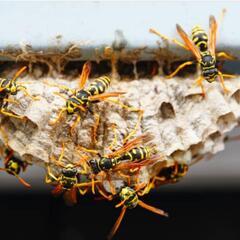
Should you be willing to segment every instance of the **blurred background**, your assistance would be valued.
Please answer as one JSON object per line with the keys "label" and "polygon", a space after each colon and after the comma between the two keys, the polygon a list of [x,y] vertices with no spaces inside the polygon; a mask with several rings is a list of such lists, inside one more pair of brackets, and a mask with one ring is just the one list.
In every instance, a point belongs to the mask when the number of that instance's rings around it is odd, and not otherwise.
{"label": "blurred background", "polygon": [[[148,27],[156,27],[170,37],[174,37],[175,31],[175,23],[180,23],[189,31],[193,25],[201,23],[202,27],[207,27],[209,14],[219,15],[224,6],[228,11],[221,30],[220,45],[239,55],[240,34],[236,24],[239,20],[239,3],[227,2],[133,2],[128,3],[118,2],[114,3],[100,2],[83,3],[71,2],[22,2],[0,3],[1,36],[0,41],[0,47],[4,48],[10,45],[18,47],[20,42],[30,43],[34,49],[43,49],[53,44],[53,38],[58,34],[64,36],[60,45],[64,46],[70,42],[89,40],[92,46],[102,46],[113,42],[115,29],[121,29],[128,40],[130,47],[146,45],[150,47],[156,45],[156,39],[148,33]],[[169,212],[170,218],[162,218],[138,207],[133,210],[128,210],[117,235],[114,239],[159,239],[170,240],[179,238],[200,240],[225,239],[240,240],[240,232],[238,224],[240,194],[239,184],[240,180],[239,141],[227,143],[225,150],[217,154],[209,161],[202,161],[193,166],[186,177],[180,183],[164,186],[143,198],[145,202]],[[44,170],[38,167],[29,166],[23,178],[32,185],[32,190],[26,189],[13,177],[1,171],[0,178],[0,200],[1,212],[0,216],[1,236],[5,236],[9,239],[23,238],[28,239],[84,239],[105,239],[119,214],[119,209],[114,209],[114,202],[96,201],[91,197],[81,197],[77,206],[71,207],[66,206],[61,198],[53,198],[50,193],[52,188],[44,184]],[[239,73],[239,64],[226,64],[229,71]],[[239,129],[235,129],[230,135],[240,135]]]}

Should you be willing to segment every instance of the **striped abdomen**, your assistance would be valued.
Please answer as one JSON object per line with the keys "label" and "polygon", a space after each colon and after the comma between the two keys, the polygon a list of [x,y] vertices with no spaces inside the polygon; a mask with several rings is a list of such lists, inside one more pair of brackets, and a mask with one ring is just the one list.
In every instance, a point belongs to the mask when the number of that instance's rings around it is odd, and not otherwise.
{"label": "striped abdomen", "polygon": [[206,51],[208,48],[208,37],[205,31],[199,26],[195,26],[192,30],[192,40],[196,46],[201,50],[199,51]]}
{"label": "striped abdomen", "polygon": [[119,161],[137,161],[144,160],[150,157],[150,148],[148,147],[136,147],[138,148],[133,148],[133,149],[127,152],[123,155],[120,157],[116,159]]}
{"label": "striped abdomen", "polygon": [[96,79],[96,80],[91,83],[87,90],[92,96],[95,95],[101,94],[104,93],[109,86],[111,81],[109,77],[105,76],[101,77],[100,77]]}

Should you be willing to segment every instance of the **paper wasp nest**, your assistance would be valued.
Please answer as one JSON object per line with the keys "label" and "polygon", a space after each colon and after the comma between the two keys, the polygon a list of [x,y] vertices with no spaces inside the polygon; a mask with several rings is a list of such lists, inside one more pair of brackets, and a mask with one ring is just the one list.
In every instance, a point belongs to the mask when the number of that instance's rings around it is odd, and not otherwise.
{"label": "paper wasp nest", "polygon": [[[136,136],[149,131],[155,137],[153,141],[163,156],[163,160],[170,161],[174,160],[190,164],[200,157],[215,153],[224,149],[224,136],[237,125],[240,114],[240,88],[239,79],[226,80],[225,82],[230,91],[228,95],[224,94],[219,82],[211,83],[203,82],[207,92],[205,99],[201,95],[201,88],[194,86],[194,77],[168,79],[156,76],[152,79],[140,79],[129,81],[118,81],[114,78],[108,91],[123,91],[127,93],[120,97],[120,101],[127,105],[144,110],[143,119],[137,131]],[[19,105],[9,103],[8,110],[27,117],[23,120],[17,119],[1,115],[1,124],[7,131],[8,145],[25,161],[44,167],[53,154],[57,159],[61,151],[61,143],[65,141],[66,145],[64,157],[67,161],[75,162],[79,161],[79,153],[75,148],[77,144],[87,148],[93,148],[91,134],[94,123],[94,116],[91,112],[81,113],[81,120],[72,136],[69,132],[69,126],[78,114],[70,115],[64,114],[62,120],[53,126],[48,123],[51,119],[55,118],[60,109],[65,106],[65,100],[55,94],[60,88],[50,86],[45,83],[56,83],[68,86],[73,88],[77,86],[77,81],[70,81],[66,79],[44,78],[35,80],[27,76],[18,80],[24,84],[32,95],[40,96],[40,100],[34,101],[20,91],[14,98],[19,101]],[[138,118],[137,112],[131,112],[114,103],[104,101],[94,105],[92,111],[100,114],[100,123],[97,133],[97,142],[94,148],[102,154],[107,153],[114,136],[113,123],[116,127],[117,141],[115,148],[122,146],[122,140],[134,126]],[[148,180],[151,169],[144,167],[141,172],[140,177],[143,182]],[[6,136],[1,135],[1,140],[6,143]]]}

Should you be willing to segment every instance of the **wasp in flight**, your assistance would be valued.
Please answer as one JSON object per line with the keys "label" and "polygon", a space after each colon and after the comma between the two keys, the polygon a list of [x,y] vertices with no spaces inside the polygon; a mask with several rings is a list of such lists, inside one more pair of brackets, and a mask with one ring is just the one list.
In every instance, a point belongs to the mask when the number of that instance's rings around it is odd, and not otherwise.
{"label": "wasp in flight", "polygon": [[[200,66],[201,70],[201,74],[197,80],[196,79],[196,84],[200,86],[202,90],[202,95],[205,96],[205,90],[202,82],[205,79],[210,83],[215,81],[218,77],[225,93],[229,91],[225,85],[224,81],[224,77],[230,77],[228,78],[234,77],[234,75],[224,74],[217,68],[216,63],[216,57],[223,57],[230,60],[236,59],[225,52],[220,52],[216,54],[215,49],[216,51],[216,43],[217,27],[218,29],[217,23],[215,17],[211,15],[209,19],[209,37],[207,34],[201,27],[195,26],[192,30],[192,35],[190,38],[178,23],[176,27],[178,33],[184,42],[184,44],[175,39],[172,39],[173,42],[186,50],[191,51],[196,58],[197,62]],[[173,73],[168,76],[168,79],[176,75],[179,71],[185,67],[196,63],[193,61],[187,61],[179,66]],[[167,36],[163,35],[153,28],[148,31],[157,35],[166,40],[171,40]]]}
{"label": "wasp in flight", "polygon": [[4,168],[0,168],[0,171],[4,171],[11,175],[15,176],[19,181],[21,183],[26,187],[29,188],[31,187],[29,183],[27,183],[24,179],[19,176],[19,173],[26,170],[28,164],[19,159],[18,157],[14,156],[14,151],[12,150],[8,150],[7,148],[6,152],[6,156],[4,160]]}
{"label": "wasp in flight", "polygon": [[139,206],[147,210],[162,216],[168,217],[168,214],[162,210],[149,205],[140,200],[138,196],[137,191],[130,187],[126,186],[127,187],[123,187],[118,194],[121,201],[120,203],[116,205],[116,208],[122,206],[122,209],[119,216],[114,225],[109,235],[108,234],[108,239],[112,239],[115,234],[119,228],[127,209],[132,209],[136,207],[137,206]]}
{"label": "wasp in flight", "polygon": [[36,97],[34,97],[29,94],[25,86],[17,84],[16,82],[17,78],[28,68],[25,66],[18,71],[17,72],[12,79],[6,78],[0,78],[0,102],[1,100],[0,107],[0,112],[5,115],[12,117],[19,118],[23,118],[23,117],[9,112],[6,110],[9,102],[12,103],[18,103],[17,101],[10,99],[9,100],[9,95],[16,95],[20,90],[24,92],[25,95],[30,97],[34,100],[40,100]]}

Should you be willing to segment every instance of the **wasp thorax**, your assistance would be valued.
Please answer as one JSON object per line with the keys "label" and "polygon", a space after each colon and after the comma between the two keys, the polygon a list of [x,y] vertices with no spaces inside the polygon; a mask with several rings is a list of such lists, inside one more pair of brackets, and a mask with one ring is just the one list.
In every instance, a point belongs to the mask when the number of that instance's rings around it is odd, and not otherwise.
{"label": "wasp thorax", "polygon": [[91,94],[85,90],[81,89],[83,90],[81,90],[76,93],[76,97],[81,103],[84,107],[86,107],[89,101],[88,97],[92,95]]}
{"label": "wasp thorax", "polygon": [[62,174],[67,177],[74,177],[76,176],[78,172],[77,169],[72,165],[70,164],[68,165],[64,168],[62,170]]}
{"label": "wasp thorax", "polygon": [[119,196],[122,202],[123,201],[124,201],[124,205],[128,208],[135,208],[138,204],[138,197],[136,193],[136,191],[129,187],[123,187],[120,192],[119,195]]}

